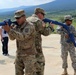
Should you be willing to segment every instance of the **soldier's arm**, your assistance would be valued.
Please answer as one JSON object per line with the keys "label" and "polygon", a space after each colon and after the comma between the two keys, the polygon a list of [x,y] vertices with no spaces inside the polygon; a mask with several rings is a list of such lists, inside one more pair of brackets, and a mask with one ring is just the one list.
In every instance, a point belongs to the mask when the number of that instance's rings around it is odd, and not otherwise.
{"label": "soldier's arm", "polygon": [[37,23],[39,31],[39,32],[45,36],[50,35],[48,34],[52,33],[52,29],[53,30],[51,26],[49,25],[47,28],[46,24],[44,27],[44,23],[42,21],[38,21]]}
{"label": "soldier's arm", "polygon": [[31,35],[33,35],[34,31],[34,27],[32,26],[28,27],[30,28],[26,28],[21,32],[19,32],[15,30],[11,29],[9,32],[9,36],[12,36],[10,37],[11,39],[14,38],[18,40],[22,40],[26,39],[26,40],[32,37]]}
{"label": "soldier's arm", "polygon": [[45,36],[48,36],[50,34],[54,31],[54,27],[53,29],[52,24],[45,24],[45,26],[43,30],[41,31],[44,33],[41,33]]}
{"label": "soldier's arm", "polygon": [[65,34],[63,27],[59,26],[58,26],[56,30],[58,34]]}
{"label": "soldier's arm", "polygon": [[15,35],[15,31],[13,29],[9,29],[11,30],[8,32],[9,37],[11,40],[15,40],[16,39],[14,33]]}
{"label": "soldier's arm", "polygon": [[35,36],[35,29],[34,25],[30,25],[30,27],[25,29],[25,31],[23,33],[24,39],[27,39],[25,40],[30,39]]}
{"label": "soldier's arm", "polygon": [[72,27],[73,33],[76,38],[76,31],[75,27]]}
{"label": "soldier's arm", "polygon": [[69,38],[69,36],[67,32],[68,31],[63,28],[64,27],[59,26],[57,29],[57,33],[61,35],[61,36],[65,36],[65,38]]}

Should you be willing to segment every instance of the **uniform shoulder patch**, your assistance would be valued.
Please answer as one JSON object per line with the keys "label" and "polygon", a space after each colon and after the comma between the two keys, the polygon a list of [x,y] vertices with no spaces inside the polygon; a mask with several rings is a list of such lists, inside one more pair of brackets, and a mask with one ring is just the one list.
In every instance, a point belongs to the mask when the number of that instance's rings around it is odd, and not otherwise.
{"label": "uniform shoulder patch", "polygon": [[25,32],[28,32],[29,30],[29,28],[27,28],[26,27]]}

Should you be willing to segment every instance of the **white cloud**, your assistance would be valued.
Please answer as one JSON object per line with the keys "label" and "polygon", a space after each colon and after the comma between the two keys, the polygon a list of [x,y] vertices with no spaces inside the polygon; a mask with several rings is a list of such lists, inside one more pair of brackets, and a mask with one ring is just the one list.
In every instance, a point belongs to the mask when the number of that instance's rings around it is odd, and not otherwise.
{"label": "white cloud", "polygon": [[24,6],[37,5],[42,4],[53,1],[55,0],[0,0],[0,9],[5,8],[11,8],[15,7]]}

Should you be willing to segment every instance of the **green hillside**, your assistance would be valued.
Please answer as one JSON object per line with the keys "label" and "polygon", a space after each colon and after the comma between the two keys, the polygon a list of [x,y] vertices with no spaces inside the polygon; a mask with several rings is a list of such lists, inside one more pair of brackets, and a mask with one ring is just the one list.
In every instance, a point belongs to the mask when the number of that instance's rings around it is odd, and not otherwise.
{"label": "green hillside", "polygon": [[33,14],[34,10],[36,7],[40,7],[44,9],[46,12],[46,16],[44,16],[50,19],[56,20],[60,22],[64,20],[63,19],[64,15],[67,15],[68,14],[73,16],[74,17],[74,21],[73,22],[74,26],[76,26],[76,0],[55,0],[55,1],[40,5],[34,6],[28,6],[30,7],[22,6],[17,8],[5,9],[0,10],[1,11],[0,14],[0,21],[4,21],[2,20],[9,18],[13,20],[14,18],[13,19],[14,13],[15,11],[19,9],[24,9],[26,13],[27,17]]}

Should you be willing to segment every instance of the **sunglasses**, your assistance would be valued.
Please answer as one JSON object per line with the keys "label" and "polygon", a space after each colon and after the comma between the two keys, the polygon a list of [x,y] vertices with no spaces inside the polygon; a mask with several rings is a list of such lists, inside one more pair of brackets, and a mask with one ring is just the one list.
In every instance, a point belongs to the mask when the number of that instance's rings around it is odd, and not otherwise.
{"label": "sunglasses", "polygon": [[22,17],[17,17],[14,19],[20,19]]}
{"label": "sunglasses", "polygon": [[44,13],[40,13],[44,16],[46,15]]}
{"label": "sunglasses", "polygon": [[67,19],[67,20],[64,21],[71,21],[72,23],[72,20]]}
{"label": "sunglasses", "polygon": [[22,17],[17,17],[14,19],[21,19],[19,18],[26,16],[24,15],[20,16]]}

